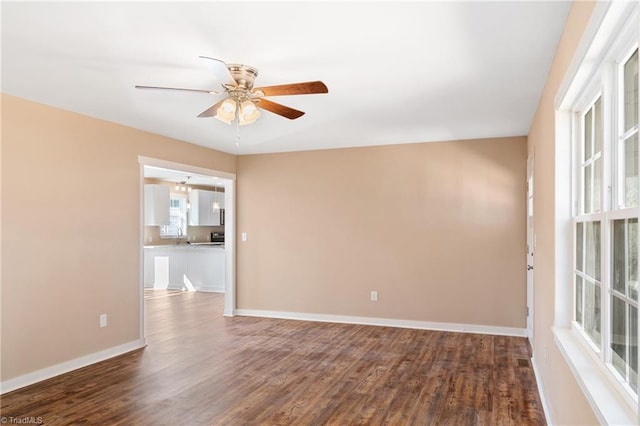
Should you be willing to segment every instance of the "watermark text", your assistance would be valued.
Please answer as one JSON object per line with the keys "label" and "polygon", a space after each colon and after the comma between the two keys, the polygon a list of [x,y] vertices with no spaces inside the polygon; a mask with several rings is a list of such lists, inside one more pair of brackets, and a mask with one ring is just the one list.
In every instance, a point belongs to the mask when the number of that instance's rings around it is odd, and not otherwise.
{"label": "watermark text", "polygon": [[45,423],[43,417],[27,416],[2,416],[0,419],[0,424],[27,424],[40,425]]}

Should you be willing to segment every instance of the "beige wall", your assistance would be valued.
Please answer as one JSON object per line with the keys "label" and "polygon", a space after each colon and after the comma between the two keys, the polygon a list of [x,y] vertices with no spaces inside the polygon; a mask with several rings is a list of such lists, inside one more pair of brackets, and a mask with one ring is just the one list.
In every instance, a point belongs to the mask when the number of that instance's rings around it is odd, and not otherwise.
{"label": "beige wall", "polygon": [[[238,232],[248,232],[248,242],[238,242],[238,308],[249,309],[360,316],[525,328],[525,226],[526,138],[509,138],[244,156],[238,157]],[[379,302],[369,302],[371,289],[379,292]]]}
{"label": "beige wall", "polygon": [[[3,99],[0,95],[0,309],[2,306],[2,250],[3,243],[2,226],[2,199],[1,195],[2,181],[2,138],[3,134],[2,125],[2,107]],[[0,335],[0,381],[1,379],[1,370],[4,348],[3,349],[1,334]],[[0,333],[2,330],[2,316],[0,311]]]}
{"label": "beige wall", "polygon": [[574,424],[579,425],[598,424],[597,419],[578,386],[564,359],[556,347],[551,330],[554,321],[555,285],[571,285],[567,283],[556,283],[554,278],[555,268],[554,226],[555,196],[555,138],[554,99],[593,9],[594,3],[588,2],[575,2],[568,17],[563,36],[560,43],[528,137],[528,149],[531,154],[535,151],[534,202],[536,240],[537,244],[535,254],[535,339],[534,354],[541,378],[542,386],[547,396],[553,422],[561,425]]}
{"label": "beige wall", "polygon": [[[228,172],[235,172],[236,157],[204,148],[2,94],[2,167],[1,171],[2,229],[2,359],[1,380],[6,380],[85,355],[139,339],[140,269],[140,181],[138,155],[156,158]],[[101,313],[109,314],[109,327],[100,329],[98,320]]]}

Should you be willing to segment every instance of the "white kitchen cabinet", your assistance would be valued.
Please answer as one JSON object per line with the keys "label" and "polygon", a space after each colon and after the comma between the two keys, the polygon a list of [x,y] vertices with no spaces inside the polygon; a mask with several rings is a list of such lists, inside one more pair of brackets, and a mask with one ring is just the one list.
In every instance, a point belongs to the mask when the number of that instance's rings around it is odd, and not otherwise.
{"label": "white kitchen cabinet", "polygon": [[[222,224],[222,212],[221,211],[224,207],[224,193],[204,190],[192,190],[189,194],[190,207],[189,218],[189,226],[218,226]],[[216,201],[219,208],[213,208]]]}
{"label": "white kitchen cabinet", "polygon": [[145,287],[149,287],[157,289],[165,289],[170,287],[177,288],[182,288],[181,281],[172,283],[169,276],[170,268],[170,251],[169,246],[144,247],[144,275],[143,279]]}
{"label": "white kitchen cabinet", "polygon": [[157,184],[144,184],[144,222],[145,226],[150,226],[169,225],[170,200],[170,190],[169,186]]}
{"label": "white kitchen cabinet", "polygon": [[158,289],[193,289],[197,291],[224,292],[225,286],[225,247],[214,246],[167,245],[165,246],[152,246],[144,248],[144,279],[145,287],[152,287]]}
{"label": "white kitchen cabinet", "polygon": [[214,216],[213,221],[217,224],[216,226],[224,225],[224,217],[225,207],[224,192],[215,191],[213,197],[213,203],[217,203],[217,209],[213,209],[213,214]]}
{"label": "white kitchen cabinet", "polygon": [[143,276],[144,288],[150,288],[154,287],[154,257],[149,253],[153,253],[149,249],[145,248],[143,255],[143,263],[144,267]]}
{"label": "white kitchen cabinet", "polygon": [[216,196],[216,200],[218,200],[220,209],[225,209],[225,192],[215,191]]}
{"label": "white kitchen cabinet", "polygon": [[189,289],[189,287],[185,286],[186,264],[188,256],[185,249],[176,248],[168,250],[169,270],[168,274],[169,278],[169,283],[168,288],[184,288]]}
{"label": "white kitchen cabinet", "polygon": [[[208,275],[209,282],[213,283],[213,285],[209,291],[225,292],[226,262],[226,252],[224,247],[214,247],[211,254],[212,268],[209,269],[210,276]],[[206,290],[204,286],[202,290]]]}
{"label": "white kitchen cabinet", "polygon": [[186,261],[186,278],[192,283],[196,290],[201,291],[224,292],[225,280],[225,250],[221,247],[199,247],[190,249]]}

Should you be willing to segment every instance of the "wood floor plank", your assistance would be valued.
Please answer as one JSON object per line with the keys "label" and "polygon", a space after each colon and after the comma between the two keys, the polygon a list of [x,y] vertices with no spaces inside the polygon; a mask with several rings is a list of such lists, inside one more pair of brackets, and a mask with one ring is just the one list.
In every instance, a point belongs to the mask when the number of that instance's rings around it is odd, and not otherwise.
{"label": "wood floor plank", "polygon": [[21,417],[41,417],[46,425],[177,425],[450,425],[545,425],[545,420],[530,362],[530,349],[525,338],[354,325],[243,317],[222,317],[223,294],[153,291],[145,295],[147,348],[103,362],[3,395],[0,400],[2,416]]}

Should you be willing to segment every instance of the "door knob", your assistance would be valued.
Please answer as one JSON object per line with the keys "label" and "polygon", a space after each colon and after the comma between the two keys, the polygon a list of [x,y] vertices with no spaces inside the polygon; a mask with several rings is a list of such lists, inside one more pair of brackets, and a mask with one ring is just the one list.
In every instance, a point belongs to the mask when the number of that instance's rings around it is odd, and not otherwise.
{"label": "door knob", "polygon": [[527,265],[527,270],[532,270],[535,268],[531,265]]}

